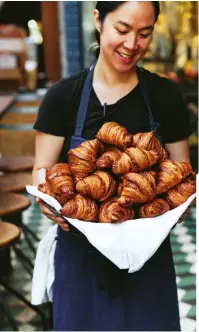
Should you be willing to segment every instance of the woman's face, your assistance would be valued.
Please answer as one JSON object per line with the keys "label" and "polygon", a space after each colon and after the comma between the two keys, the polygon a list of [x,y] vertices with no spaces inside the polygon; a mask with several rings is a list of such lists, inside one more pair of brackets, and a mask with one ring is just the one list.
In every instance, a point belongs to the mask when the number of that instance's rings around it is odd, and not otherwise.
{"label": "woman's face", "polygon": [[100,31],[100,56],[113,68],[120,72],[126,72],[132,69],[140,59],[142,59],[147,51],[152,39],[153,29],[155,21],[155,14],[154,9],[150,1],[127,1],[116,9],[116,10],[107,14],[102,25],[97,19],[98,10],[95,13],[95,22],[96,26]]}

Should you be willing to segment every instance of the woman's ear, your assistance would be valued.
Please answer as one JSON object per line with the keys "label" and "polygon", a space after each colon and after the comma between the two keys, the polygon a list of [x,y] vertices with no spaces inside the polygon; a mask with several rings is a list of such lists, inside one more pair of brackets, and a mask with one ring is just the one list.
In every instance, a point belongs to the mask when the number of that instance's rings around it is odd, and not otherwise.
{"label": "woman's ear", "polygon": [[94,19],[95,28],[96,28],[99,33],[100,33],[101,29],[101,23],[99,11],[96,9],[95,9],[93,13]]}

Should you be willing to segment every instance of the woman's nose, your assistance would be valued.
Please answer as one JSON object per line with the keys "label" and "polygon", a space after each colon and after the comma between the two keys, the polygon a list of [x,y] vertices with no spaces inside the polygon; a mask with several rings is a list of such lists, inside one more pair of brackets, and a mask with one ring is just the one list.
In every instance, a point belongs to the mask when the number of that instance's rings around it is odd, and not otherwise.
{"label": "woman's nose", "polygon": [[138,41],[136,37],[137,36],[132,36],[132,35],[127,38],[129,39],[126,39],[124,43],[124,47],[132,51],[134,51],[138,49]]}

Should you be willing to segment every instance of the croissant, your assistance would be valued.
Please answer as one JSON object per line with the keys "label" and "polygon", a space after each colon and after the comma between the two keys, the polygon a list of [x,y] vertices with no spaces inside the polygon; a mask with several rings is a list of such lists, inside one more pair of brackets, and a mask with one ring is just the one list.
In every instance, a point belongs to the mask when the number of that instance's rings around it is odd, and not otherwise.
{"label": "croissant", "polygon": [[113,163],[112,169],[114,174],[124,174],[130,172],[141,172],[145,169],[154,164],[155,164],[158,159],[158,155],[153,151],[147,151],[142,149],[131,147],[132,148],[128,148],[123,152],[121,157]]}
{"label": "croissant", "polygon": [[94,173],[84,179],[77,182],[76,187],[77,192],[85,196],[88,196],[96,200],[101,202],[106,200],[109,197],[113,195],[116,189],[116,183],[109,173],[102,171],[95,171]]}
{"label": "croissant", "polygon": [[133,219],[134,215],[134,210],[131,208],[124,207],[119,204],[118,201],[118,197],[114,197],[107,200],[107,201],[102,204],[99,210],[99,214],[98,219],[100,223],[120,223],[124,221],[129,219]]}
{"label": "croissant", "polygon": [[128,133],[127,129],[121,126],[115,122],[108,122],[104,124],[98,132],[96,136],[102,142],[118,146],[119,147],[124,148],[132,145],[133,136]]}
{"label": "croissant", "polygon": [[69,165],[65,163],[58,163],[53,166],[49,169],[46,170],[46,182],[50,184],[49,185],[52,191],[56,194],[60,195],[66,200],[71,198],[74,197],[75,193],[74,188],[74,183]]}
{"label": "croissant", "polygon": [[55,198],[56,198],[56,193],[54,193],[50,187],[49,183],[47,182],[43,183],[42,183],[38,185],[38,190],[42,192],[43,193],[47,194]]}
{"label": "croissant", "polygon": [[71,171],[74,176],[76,182],[84,178],[85,177],[94,170],[96,159],[101,148],[102,148],[101,143],[99,140],[95,139],[93,140],[89,140],[84,142],[80,144],[77,148],[71,149],[68,152],[69,160],[71,168]]}
{"label": "croissant", "polygon": [[157,174],[157,185],[156,190],[157,194],[160,194],[166,192],[171,188],[178,184],[179,183],[193,171],[192,167],[189,163],[185,162],[175,162],[168,159],[166,160],[165,160],[159,164],[159,171]]}
{"label": "croissant", "polygon": [[98,207],[95,201],[87,197],[83,197],[82,195],[77,194],[77,195],[66,203],[65,203],[63,207],[60,211],[62,215],[66,217],[78,219],[88,221],[97,221],[98,209]]}
{"label": "croissant", "polygon": [[118,188],[117,191],[118,196],[122,196],[121,195],[123,188],[123,182],[119,182]]}
{"label": "croissant", "polygon": [[96,164],[96,167],[99,168],[112,168],[112,166],[113,162],[117,160],[122,154],[122,152],[119,148],[112,146],[113,147],[109,147],[101,156],[98,160]]}
{"label": "croissant", "polygon": [[196,192],[196,175],[193,171],[188,177],[179,184],[174,187],[167,192],[166,197],[167,200],[169,204],[172,209],[184,203],[190,196]]}
{"label": "croissant", "polygon": [[49,195],[57,200],[61,205],[65,204],[68,199],[68,198],[63,195],[61,195],[54,193],[50,186],[49,182],[46,182],[38,185],[38,190],[44,193]]}
{"label": "croissant", "polygon": [[118,200],[118,201],[120,205],[128,207],[139,203],[143,203],[151,200],[155,197],[156,191],[156,172],[152,171],[146,171],[148,172],[138,173],[128,173],[123,176],[123,186],[122,190],[121,195]]}
{"label": "croissant", "polygon": [[136,147],[150,151],[149,150],[155,151],[158,155],[159,157],[159,161],[162,161],[168,158],[169,157],[169,153],[163,148],[160,142],[156,136],[155,135],[155,131],[150,131],[152,132],[140,133],[133,135],[133,146]]}
{"label": "croissant", "polygon": [[155,199],[142,205],[139,209],[138,212],[140,218],[148,218],[155,217],[164,213],[170,210],[170,209],[169,205],[167,201],[161,198],[155,198]]}

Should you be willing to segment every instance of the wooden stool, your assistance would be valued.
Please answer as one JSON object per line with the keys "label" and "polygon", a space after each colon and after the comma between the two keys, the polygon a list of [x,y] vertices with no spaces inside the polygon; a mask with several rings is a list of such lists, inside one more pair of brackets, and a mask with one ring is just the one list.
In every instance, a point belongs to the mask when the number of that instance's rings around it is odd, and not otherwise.
{"label": "wooden stool", "polygon": [[[6,218],[6,221],[9,222],[11,226],[19,227],[23,232],[25,241],[26,241],[29,247],[35,255],[35,249],[30,239],[27,234],[28,233],[27,228],[27,226],[23,223],[22,218],[22,212],[30,206],[31,204],[30,200],[24,195],[20,194],[6,193],[0,193],[0,217],[2,218]],[[20,252],[19,251],[17,247],[15,247],[16,251],[16,252],[20,257],[23,260],[22,263],[26,269],[27,264],[28,266],[27,270],[29,274],[32,274],[33,267],[33,263],[24,254]],[[10,252],[8,247],[6,251],[7,259],[7,270],[10,271],[11,267]]]}
{"label": "wooden stool", "polygon": [[11,216],[15,214],[20,213],[28,208],[31,204],[30,200],[24,195],[20,194],[10,193],[0,193],[0,216],[3,217]]}
{"label": "wooden stool", "polygon": [[[7,222],[1,221],[0,222],[0,249],[5,247],[7,248],[11,246],[15,249],[14,245],[15,241],[19,238],[20,234],[20,229],[16,226]],[[39,315],[42,321],[43,329],[46,332],[49,328],[49,321],[45,314],[44,315],[43,311],[32,305],[23,295],[7,282],[7,281],[0,273],[0,285],[14,296],[20,301],[21,301],[29,307]],[[17,324],[17,323],[9,307],[4,298],[2,291],[0,289],[0,303],[8,319],[8,320],[14,331],[18,331],[19,330]],[[18,253],[15,251],[17,255],[18,258]]]}
{"label": "wooden stool", "polygon": [[16,173],[9,173],[0,176],[0,192],[20,192],[25,191],[27,185],[32,183],[32,177],[31,172],[20,172]]}
{"label": "wooden stool", "polygon": [[23,223],[22,216],[22,212],[28,208],[31,204],[30,200],[26,196],[22,194],[10,193],[1,193],[0,191],[0,217],[5,218],[10,222],[21,228],[23,232],[26,241],[31,251],[35,254],[36,252],[35,248],[31,240],[32,237],[36,242],[40,240],[37,236],[27,225]]}
{"label": "wooden stool", "polygon": [[17,239],[19,238],[20,234],[20,230],[16,225],[12,224],[11,224],[7,222],[0,221],[0,247],[7,247],[13,242]]}
{"label": "wooden stool", "polygon": [[30,170],[31,171],[33,169],[34,163],[35,158],[32,156],[6,156],[0,158],[0,171],[5,172],[17,172]]}

